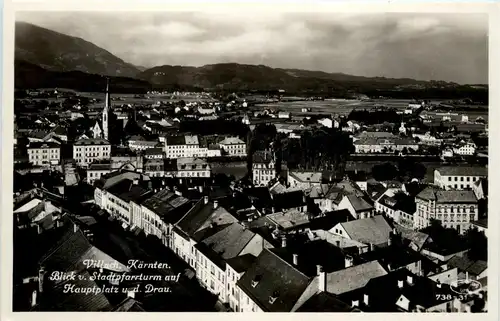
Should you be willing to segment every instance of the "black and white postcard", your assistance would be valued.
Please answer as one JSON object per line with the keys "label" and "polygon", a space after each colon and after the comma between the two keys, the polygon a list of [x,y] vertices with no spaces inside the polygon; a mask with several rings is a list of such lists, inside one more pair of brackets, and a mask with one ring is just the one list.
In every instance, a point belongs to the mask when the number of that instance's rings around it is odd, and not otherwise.
{"label": "black and white postcard", "polygon": [[75,4],[10,4],[4,26],[3,130],[2,223],[2,286],[9,299],[1,310],[10,312],[111,312],[192,312],[292,312],[329,313],[403,313],[480,314],[493,320],[497,312],[498,228],[494,162],[495,133],[494,108],[498,109],[498,72],[493,39],[499,11],[496,5],[353,5],[256,5],[150,5]]}

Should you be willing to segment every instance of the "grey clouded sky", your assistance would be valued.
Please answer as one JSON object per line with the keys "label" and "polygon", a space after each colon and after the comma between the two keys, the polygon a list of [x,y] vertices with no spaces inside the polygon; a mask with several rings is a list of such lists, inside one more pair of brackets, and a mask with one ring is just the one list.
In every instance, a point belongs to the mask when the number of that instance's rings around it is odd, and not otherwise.
{"label": "grey clouded sky", "polygon": [[273,67],[318,70],[366,76],[406,77],[426,80],[430,79],[452,81],[460,83],[488,83],[488,16],[483,14],[375,13],[371,14],[333,13],[308,13],[246,12],[226,14],[209,12],[154,12],[85,13],[81,12],[17,12],[16,20],[24,21],[87,40],[107,50],[130,63],[147,67],[162,65],[184,65],[199,66],[212,63],[231,62],[267,65]]}

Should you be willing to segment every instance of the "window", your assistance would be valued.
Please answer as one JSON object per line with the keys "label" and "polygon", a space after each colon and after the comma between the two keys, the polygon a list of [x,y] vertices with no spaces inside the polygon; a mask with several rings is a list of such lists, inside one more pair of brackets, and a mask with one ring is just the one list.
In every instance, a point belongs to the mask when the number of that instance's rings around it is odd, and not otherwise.
{"label": "window", "polygon": [[454,177],[454,181],[458,181],[458,177]]}
{"label": "window", "polygon": [[468,183],[470,181],[470,177],[467,177],[466,180]]}
{"label": "window", "polygon": [[464,181],[464,177],[462,176],[460,179],[460,181],[464,182],[462,181]]}

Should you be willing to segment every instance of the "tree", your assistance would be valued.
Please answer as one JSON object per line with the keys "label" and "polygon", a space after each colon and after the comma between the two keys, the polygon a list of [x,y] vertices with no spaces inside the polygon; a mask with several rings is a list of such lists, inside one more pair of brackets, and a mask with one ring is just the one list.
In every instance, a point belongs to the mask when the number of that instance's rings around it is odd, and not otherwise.
{"label": "tree", "polygon": [[397,175],[398,174],[397,170],[395,166],[389,163],[386,163],[382,164],[376,165],[372,167],[372,177],[378,181],[385,181],[394,179]]}
{"label": "tree", "polygon": [[484,233],[477,230],[478,229],[471,228],[465,232],[465,237],[466,243],[469,249],[467,253],[468,258],[472,260],[483,260],[487,261],[488,243],[487,239]]}

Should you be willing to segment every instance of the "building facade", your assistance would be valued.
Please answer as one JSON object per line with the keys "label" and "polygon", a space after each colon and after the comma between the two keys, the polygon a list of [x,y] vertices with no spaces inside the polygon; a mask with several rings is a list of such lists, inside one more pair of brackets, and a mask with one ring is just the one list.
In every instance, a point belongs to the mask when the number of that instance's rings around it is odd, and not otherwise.
{"label": "building facade", "polygon": [[421,229],[429,226],[432,219],[440,221],[442,226],[446,228],[453,228],[462,233],[467,230],[471,222],[478,220],[478,204],[477,199],[472,191],[440,190],[432,187],[428,187],[416,196],[416,211],[414,217],[414,229]]}
{"label": "building facade", "polygon": [[441,188],[446,190],[453,189],[458,190],[471,189],[476,182],[482,178],[487,177],[488,171],[487,167],[471,166],[457,166],[455,167],[450,166],[438,168],[434,172],[434,184]]}
{"label": "building facade", "polygon": [[219,143],[220,148],[229,156],[242,156],[242,157],[247,155],[246,147],[246,143],[237,137],[227,137]]}
{"label": "building facade", "polygon": [[106,160],[111,159],[111,144],[107,140],[103,139],[83,139],[75,142],[73,146],[73,158],[79,166],[87,167],[95,161]]}
{"label": "building facade", "polygon": [[59,165],[61,158],[60,149],[60,145],[55,143],[47,142],[34,142],[30,143],[27,149],[29,162],[34,165],[41,166],[48,166]]}

